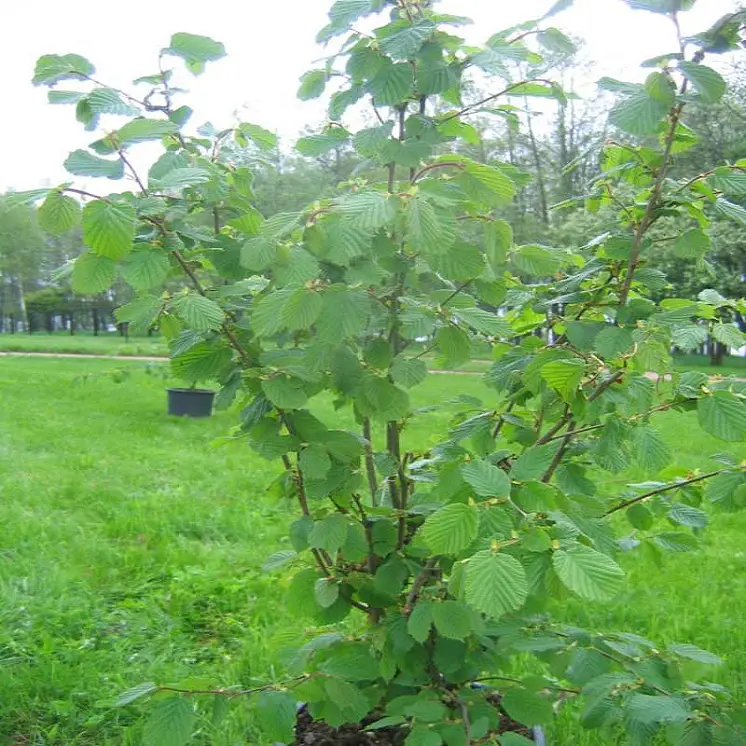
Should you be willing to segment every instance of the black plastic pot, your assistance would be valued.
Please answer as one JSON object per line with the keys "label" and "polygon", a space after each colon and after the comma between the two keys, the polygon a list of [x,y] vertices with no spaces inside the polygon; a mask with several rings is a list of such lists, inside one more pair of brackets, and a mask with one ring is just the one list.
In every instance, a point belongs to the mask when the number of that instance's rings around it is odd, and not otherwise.
{"label": "black plastic pot", "polygon": [[168,414],[176,416],[199,417],[209,417],[212,413],[212,409],[215,392],[211,390],[186,388],[170,388],[167,390],[168,400]]}

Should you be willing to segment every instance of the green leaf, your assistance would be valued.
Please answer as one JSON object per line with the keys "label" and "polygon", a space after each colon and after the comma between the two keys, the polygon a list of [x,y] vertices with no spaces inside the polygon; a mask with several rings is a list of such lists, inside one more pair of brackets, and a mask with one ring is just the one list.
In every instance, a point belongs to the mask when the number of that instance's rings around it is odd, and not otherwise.
{"label": "green leaf", "polygon": [[619,102],[611,111],[609,117],[610,123],[629,134],[638,135],[655,134],[668,113],[670,107],[666,102],[653,98],[644,92],[639,92]]}
{"label": "green leaf", "polygon": [[721,197],[715,201],[715,211],[721,215],[738,223],[743,226],[746,226],[746,209]]}
{"label": "green leaf", "polygon": [[689,351],[694,350],[703,345],[707,341],[708,333],[706,326],[688,325],[676,328],[672,332],[672,343],[677,347],[684,351]]}
{"label": "green leaf", "polygon": [[294,739],[294,732],[297,714],[297,704],[295,698],[289,692],[270,691],[258,693],[256,700],[256,706],[259,725],[267,741],[290,744]]}
{"label": "green leaf", "polygon": [[611,326],[601,331],[597,336],[595,342],[595,351],[604,358],[608,360],[615,358],[629,351],[634,346],[634,340],[631,332],[627,329]]}
{"label": "green leaf", "polygon": [[463,640],[472,632],[472,616],[469,610],[460,602],[452,600],[447,600],[440,603],[434,603],[432,607],[432,615],[435,628],[440,635],[446,638],[459,640]]}
{"label": "green leaf", "polygon": [[178,126],[167,120],[160,120],[144,118],[136,118],[121,127],[117,132],[115,136],[117,141],[120,146],[124,146],[137,143],[154,140],[159,140],[168,134],[172,134],[178,130]]}
{"label": "green leaf", "polygon": [[428,639],[433,621],[433,603],[428,600],[419,600],[407,620],[407,631],[417,642],[423,643]]}
{"label": "green leaf", "polygon": [[171,268],[167,255],[156,250],[149,249],[130,252],[121,266],[121,273],[126,282],[137,290],[147,290],[161,285],[169,273]]}
{"label": "green leaf", "polygon": [[287,289],[271,292],[256,303],[251,316],[251,327],[255,334],[261,337],[273,336],[281,331],[285,327],[282,319],[282,312],[287,299],[294,291]]}
{"label": "green leaf", "polygon": [[456,555],[468,547],[476,538],[478,534],[479,516],[477,509],[460,503],[454,503],[441,508],[427,518],[421,530],[422,538],[434,554]]}
{"label": "green leaf", "polygon": [[56,235],[63,233],[76,225],[80,222],[81,210],[80,204],[74,199],[58,191],[51,191],[38,210],[37,215],[40,227],[49,233]]}
{"label": "green leaf", "polygon": [[[230,348],[218,342],[201,342],[191,345],[186,351],[176,354],[174,345],[171,352],[171,367],[174,374],[183,380],[194,383],[219,377],[224,373],[226,367],[232,365],[232,354]],[[245,413],[245,421],[249,419]]]}
{"label": "green leaf", "polygon": [[417,724],[410,729],[409,733],[404,741],[404,746],[441,746],[442,742],[441,736],[434,730],[424,725]]}
{"label": "green leaf", "polygon": [[530,690],[519,687],[511,687],[504,694],[501,701],[501,707],[517,722],[532,726],[551,724],[554,718],[552,704],[550,700]]}
{"label": "green leaf", "polygon": [[337,285],[329,288],[323,293],[323,308],[318,320],[317,327],[320,338],[337,343],[343,340],[357,335],[366,327],[371,309],[370,298],[364,293]]}
{"label": "green leaf", "polygon": [[737,349],[743,346],[746,341],[746,335],[742,332],[734,325],[730,324],[718,323],[713,326],[712,331],[712,336],[718,341],[727,347]]}
{"label": "green leaf", "polygon": [[416,55],[425,41],[435,31],[435,25],[430,20],[422,19],[412,23],[405,19],[385,27],[385,33],[379,40],[379,47],[381,51],[395,59],[408,60]]}
{"label": "green leaf", "polygon": [[364,406],[367,414],[374,415],[378,420],[393,421],[403,419],[409,414],[410,404],[408,394],[385,379],[370,375],[365,381],[362,394],[363,398],[358,401],[358,406]]}
{"label": "green leaf", "polygon": [[541,376],[551,388],[557,390],[565,401],[569,401],[576,392],[585,372],[585,365],[584,361],[576,359],[570,360],[558,360],[545,364],[541,369]]}
{"label": "green leaf", "polygon": [[468,176],[486,190],[491,193],[492,199],[488,201],[495,206],[508,203],[512,200],[516,193],[515,186],[512,180],[497,168],[487,165],[470,161],[464,158],[465,166],[465,171]]}
{"label": "green leaf", "polygon": [[390,373],[394,382],[405,388],[411,388],[421,383],[427,377],[427,366],[423,360],[414,358],[410,358],[400,355],[395,358],[391,364]]}
{"label": "green leaf", "polygon": [[115,315],[118,321],[129,323],[133,331],[140,330],[144,331],[150,328],[156,320],[161,312],[163,307],[162,299],[152,296],[141,296],[133,300],[129,303],[115,309]]}
{"label": "green leaf", "polygon": [[688,10],[695,4],[696,0],[625,0],[632,8],[639,9],[661,14],[669,14],[675,12]]}
{"label": "green leaf", "polygon": [[726,82],[722,75],[715,70],[707,66],[688,61],[680,61],[678,65],[679,69],[700,95],[703,101],[708,104],[714,104],[719,102],[725,94],[727,87]]}
{"label": "green leaf", "polygon": [[113,703],[113,707],[123,707],[152,693],[158,690],[158,686],[152,682],[144,682],[121,693]]}
{"label": "green leaf", "polygon": [[673,453],[668,445],[653,427],[643,426],[636,429],[634,433],[634,445],[635,457],[639,465],[647,472],[658,472],[670,463],[673,458]]}
{"label": "green leaf", "polygon": [[138,110],[132,106],[126,103],[116,90],[109,88],[96,88],[87,97],[88,104],[92,111],[97,114],[110,114],[128,116],[137,116]]}
{"label": "green leaf", "polygon": [[692,551],[698,549],[699,543],[696,536],[688,533],[678,532],[665,532],[652,537],[655,544],[667,551],[679,553]]}
{"label": "green leaf", "polygon": [[320,578],[316,581],[314,589],[316,601],[321,608],[328,608],[334,604],[339,598],[339,584],[334,580],[327,578]]}
{"label": "green leaf", "polygon": [[192,701],[182,695],[178,695],[161,700],[155,703],[149,713],[143,729],[143,743],[147,746],[182,746],[190,740],[196,723],[196,715]]}
{"label": "green leaf", "polygon": [[176,298],[171,304],[172,308],[187,325],[197,331],[215,330],[220,328],[224,319],[224,315],[220,306],[214,301],[194,292],[189,293]]}
{"label": "green leaf", "polygon": [[565,549],[555,552],[553,556],[553,566],[563,584],[583,598],[590,601],[601,601],[613,598],[621,588],[624,578],[624,573],[613,559],[589,547],[578,544]]}
{"label": "green leaf", "polygon": [[710,237],[700,229],[690,229],[679,236],[674,243],[673,252],[675,256],[682,258],[698,260],[702,258],[710,251],[712,244]]}
{"label": "green leaf", "polygon": [[282,409],[297,409],[302,408],[306,404],[308,397],[305,391],[302,381],[282,375],[277,375],[262,382],[262,389],[269,400],[276,406]]}
{"label": "green leaf", "polygon": [[511,482],[505,471],[485,460],[474,460],[462,466],[461,471],[463,478],[474,490],[479,497],[505,497],[510,494]]}
{"label": "green leaf", "polygon": [[726,167],[722,167],[716,169],[712,175],[707,180],[708,185],[714,190],[739,197],[746,196],[746,174],[741,170],[736,170]]}
{"label": "green leaf", "polygon": [[262,566],[262,571],[267,572],[273,571],[281,568],[285,566],[297,557],[297,552],[293,550],[281,550],[273,554],[266,560]]}
{"label": "green leaf", "polygon": [[239,123],[238,130],[242,135],[250,140],[262,150],[267,151],[275,149],[278,144],[278,136],[274,133],[258,125],[250,123]]}
{"label": "green leaf", "polygon": [[333,513],[320,521],[316,521],[308,536],[308,542],[310,547],[324,550],[333,556],[345,543],[348,531],[348,522],[344,515],[340,513]]}
{"label": "green leaf", "polygon": [[325,478],[331,467],[331,460],[326,450],[320,445],[316,443],[312,443],[301,451],[299,458],[299,466],[305,478],[319,480]]}
{"label": "green leaf", "polygon": [[465,598],[467,603],[479,611],[497,620],[508,612],[517,610],[523,606],[528,594],[528,584],[525,570],[518,560],[506,554],[486,550],[477,553],[470,558],[466,566],[465,585]]}
{"label": "green leaf", "polygon": [[409,99],[413,95],[414,77],[412,66],[407,62],[392,63],[388,58],[384,58],[379,70],[368,85],[368,91],[373,96],[376,106],[395,106]]}
{"label": "green leaf", "polygon": [[721,440],[732,442],[746,440],[746,403],[734,394],[726,391],[716,391],[698,400],[698,415],[699,423],[706,432]]}
{"label": "green leaf", "polygon": [[302,100],[309,100],[319,98],[324,92],[328,78],[327,72],[322,69],[317,69],[306,72],[300,79],[300,86],[297,93],[298,98]]}
{"label": "green leaf", "polygon": [[454,314],[461,320],[477,331],[490,336],[499,337],[509,337],[513,336],[512,328],[508,322],[493,312],[478,308],[457,309]]}
{"label": "green leaf", "polygon": [[554,458],[555,450],[552,446],[547,445],[533,447],[528,449],[514,462],[510,472],[510,478],[517,481],[527,481],[541,478],[547,472]]}
{"label": "green leaf", "polygon": [[544,47],[550,51],[565,55],[571,55],[575,53],[576,49],[575,43],[565,34],[556,28],[548,28],[538,34],[539,43]]}
{"label": "green leaf", "polygon": [[720,665],[724,662],[716,655],[690,644],[672,644],[667,647],[669,651],[681,657],[701,663],[709,665]]}
{"label": "green leaf", "polygon": [[297,331],[310,329],[319,317],[323,309],[324,304],[320,293],[305,288],[301,288],[291,294],[285,303],[282,312],[283,325],[292,331]]}
{"label": "green leaf", "polygon": [[696,528],[703,528],[707,526],[709,521],[707,513],[697,508],[684,504],[677,503],[671,506],[668,515],[669,519],[677,524]]}
{"label": "green leaf", "polygon": [[117,203],[100,200],[93,200],[86,205],[83,211],[83,235],[85,243],[97,254],[112,259],[119,259],[128,254],[132,247],[134,239],[136,214],[133,207],[125,203]]}
{"label": "green leaf", "polygon": [[69,173],[80,176],[102,177],[112,179],[119,179],[123,177],[124,173],[124,167],[122,161],[118,160],[111,160],[97,157],[86,151],[79,149],[71,153],[65,161],[64,166]]}
{"label": "green leaf", "polygon": [[172,169],[158,179],[151,178],[151,187],[158,190],[169,190],[180,191],[188,187],[204,183],[209,182],[211,178],[210,174],[206,169],[195,167],[183,167]]}
{"label": "green leaf", "polygon": [[448,364],[455,365],[462,363],[470,358],[471,346],[468,335],[458,327],[451,325],[439,328],[436,338],[437,347],[445,360]]}
{"label": "green leaf", "polygon": [[627,713],[629,717],[642,723],[649,724],[665,722],[678,722],[688,720],[690,713],[680,699],[669,696],[661,695],[649,695],[637,693],[633,693],[629,698],[626,704]]}
{"label": "green leaf", "polygon": [[32,81],[34,85],[51,85],[65,79],[81,80],[95,73],[95,68],[88,60],[81,56],[73,54],[65,55],[44,55],[37,60]]}
{"label": "green leaf", "polygon": [[296,148],[302,155],[310,157],[317,157],[342,146],[349,138],[349,133],[343,127],[334,127],[329,129],[323,134],[317,134],[304,137],[297,141]]}
{"label": "green leaf", "polygon": [[535,277],[550,276],[555,274],[559,270],[562,265],[562,257],[555,251],[543,246],[537,245],[527,245],[518,247],[512,258],[512,262],[519,271],[524,274]]}
{"label": "green leaf", "polygon": [[396,214],[397,203],[395,199],[384,193],[376,191],[361,191],[343,198],[337,204],[337,208],[340,214],[348,220],[353,221],[357,228],[377,230],[392,221]]}
{"label": "green leaf", "polygon": [[181,32],[172,35],[169,47],[165,50],[165,53],[180,57],[184,60],[187,67],[193,74],[198,75],[204,71],[206,62],[220,59],[227,54],[223,44],[208,37]]}

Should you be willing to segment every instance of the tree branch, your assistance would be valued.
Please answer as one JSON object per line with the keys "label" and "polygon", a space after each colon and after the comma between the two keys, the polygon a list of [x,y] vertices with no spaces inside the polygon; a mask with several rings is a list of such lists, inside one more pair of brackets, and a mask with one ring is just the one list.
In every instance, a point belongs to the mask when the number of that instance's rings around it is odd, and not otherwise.
{"label": "tree branch", "polygon": [[608,516],[654,496],[677,489],[712,478],[726,472],[734,470],[726,468],[711,472],[707,474],[695,477],[652,490],[641,495],[618,504],[604,513],[604,517]]}
{"label": "tree branch", "polygon": [[365,463],[367,479],[370,492],[372,505],[376,507],[378,503],[378,498],[377,494],[378,490],[376,471],[372,445],[372,440],[371,423],[369,417],[364,417],[362,426],[365,443]]}

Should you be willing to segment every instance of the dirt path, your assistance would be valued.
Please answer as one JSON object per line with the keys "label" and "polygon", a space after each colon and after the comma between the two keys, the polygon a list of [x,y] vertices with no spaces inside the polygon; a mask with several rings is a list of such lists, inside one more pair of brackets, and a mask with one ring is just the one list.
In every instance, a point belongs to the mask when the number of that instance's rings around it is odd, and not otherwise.
{"label": "dirt path", "polygon": [[149,362],[167,362],[168,358],[164,356],[105,355],[82,353],[72,353],[40,352],[30,351],[26,352],[8,351],[0,351],[0,357],[59,358],[72,359],[76,358],[83,359],[126,360]]}

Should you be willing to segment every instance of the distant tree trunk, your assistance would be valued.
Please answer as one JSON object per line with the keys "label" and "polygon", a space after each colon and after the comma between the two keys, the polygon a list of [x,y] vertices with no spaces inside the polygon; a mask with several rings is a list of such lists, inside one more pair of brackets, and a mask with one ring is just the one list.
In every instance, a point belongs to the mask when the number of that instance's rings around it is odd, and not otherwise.
{"label": "distant tree trunk", "polygon": [[713,339],[710,339],[708,344],[709,346],[709,350],[710,364],[715,367],[722,366],[724,357],[727,350],[724,344]]}
{"label": "distant tree trunk", "polygon": [[93,332],[94,336],[99,336],[99,318],[97,309],[94,307],[92,310]]}
{"label": "distant tree trunk", "polygon": [[10,324],[11,334],[15,334],[16,332],[16,322],[15,315],[16,314],[12,313],[9,316],[10,320]]}
{"label": "distant tree trunk", "polygon": [[74,313],[71,312],[69,315],[69,331],[71,336],[75,335],[76,331],[75,322],[75,317]]}
{"label": "distant tree trunk", "polygon": [[117,329],[121,337],[122,335],[128,341],[128,323],[123,323],[117,324]]}
{"label": "distant tree trunk", "polygon": [[45,318],[46,328],[47,332],[51,334],[55,331],[54,318],[53,313],[48,313]]}
{"label": "distant tree trunk", "polygon": [[31,333],[31,329],[28,314],[23,285],[20,279],[16,279],[16,288],[18,296],[18,304],[22,322],[24,329],[29,333]]}
{"label": "distant tree trunk", "polygon": [[539,151],[531,119],[532,113],[527,105],[528,114],[527,119],[529,140],[536,173],[536,182],[538,190],[540,213],[541,220],[546,227],[549,223],[549,215],[547,193],[542,160]]}
{"label": "distant tree trunk", "polygon": [[746,316],[738,312],[735,312],[735,321],[739,329],[744,333],[746,333]]}

